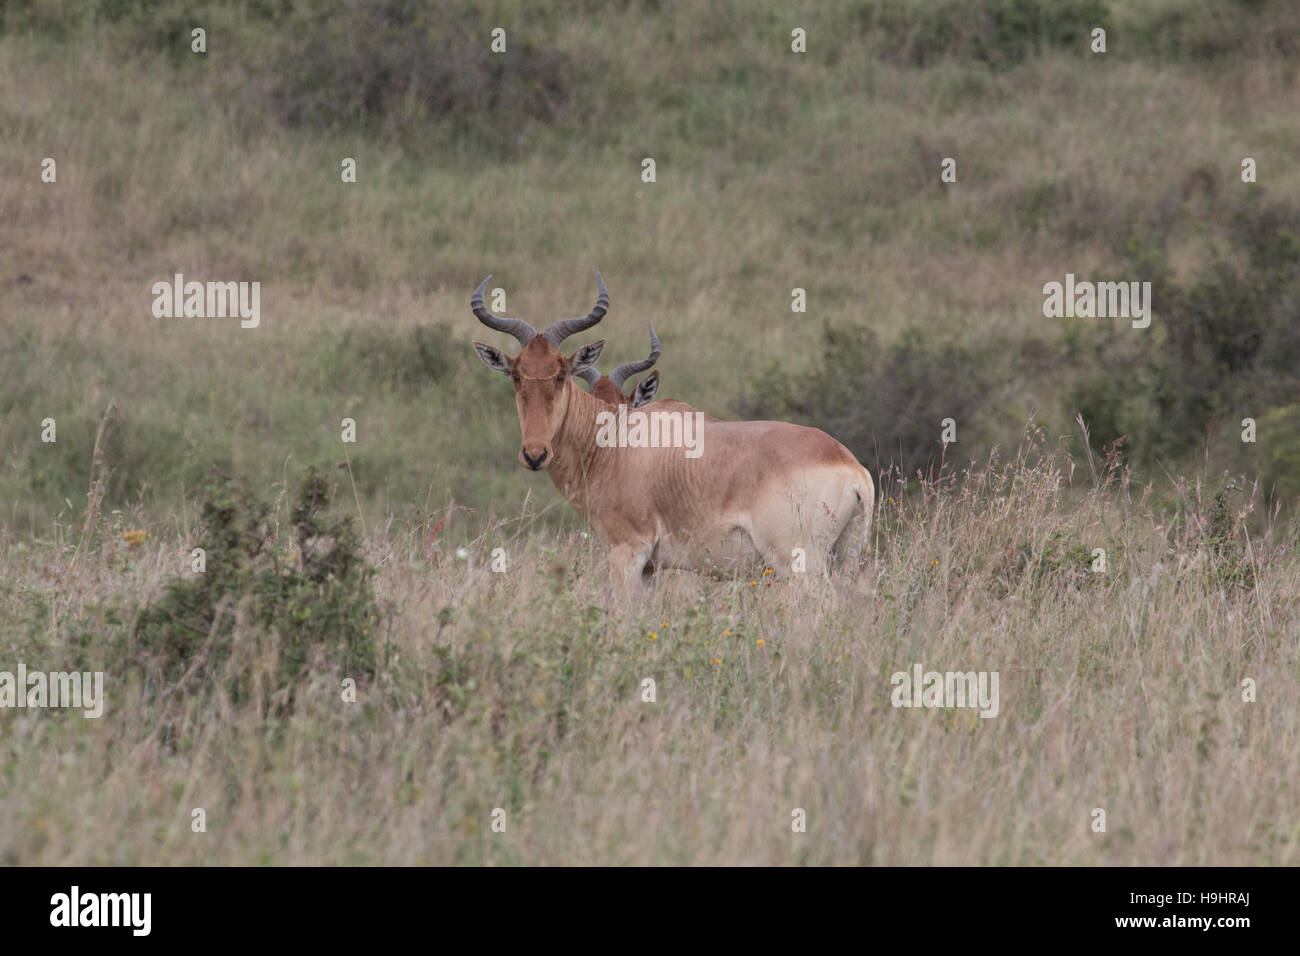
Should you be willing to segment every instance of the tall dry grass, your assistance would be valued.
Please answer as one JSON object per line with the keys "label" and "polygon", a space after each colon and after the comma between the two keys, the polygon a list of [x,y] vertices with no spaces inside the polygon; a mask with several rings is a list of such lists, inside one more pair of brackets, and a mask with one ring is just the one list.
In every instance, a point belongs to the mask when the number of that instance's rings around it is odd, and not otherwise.
{"label": "tall dry grass", "polygon": [[[10,863],[1295,864],[1300,823],[1297,664],[1300,581],[1291,528],[1246,540],[1242,522],[1251,494],[1188,486],[1176,511],[1161,515],[1119,469],[1050,457],[990,464],[937,485],[885,488],[873,555],[858,575],[784,585],[666,575],[642,607],[609,605],[602,557],[587,539],[541,531],[530,513],[496,526],[459,557],[427,524],[373,531],[367,547],[388,621],[375,636],[381,664],[353,704],[342,701],[339,672],[323,663],[302,682],[292,714],[276,715],[212,689],[160,699],[160,689],[109,667],[109,712],[97,722],[66,713],[9,712],[3,746],[6,787],[0,824],[0,858]],[[69,569],[73,540],[3,555],[3,614],[24,619],[39,602],[27,662],[54,667],[75,649],[51,640],[59,620],[116,604],[129,611],[156,597],[187,542],[169,534],[136,549],[123,544]],[[894,709],[889,676],[919,663],[927,669],[1000,672],[1000,714],[985,720],[968,711]],[[122,623],[104,619],[77,633],[91,655]],[[492,548],[508,550],[509,572],[488,570]],[[807,810],[808,833],[791,833],[793,809]],[[207,811],[207,833],[190,832],[193,808]],[[1092,548],[1107,549],[1107,572],[1092,572]],[[507,811],[505,833],[489,829],[494,808]],[[1106,810],[1106,833],[1090,830],[1094,808]],[[657,702],[642,702],[643,679],[656,681]],[[1258,700],[1242,702],[1244,679],[1256,681]]]}

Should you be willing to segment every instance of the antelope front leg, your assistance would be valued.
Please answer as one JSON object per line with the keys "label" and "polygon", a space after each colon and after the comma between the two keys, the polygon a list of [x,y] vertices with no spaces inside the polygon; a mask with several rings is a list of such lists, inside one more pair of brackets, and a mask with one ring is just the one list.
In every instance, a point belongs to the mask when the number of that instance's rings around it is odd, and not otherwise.
{"label": "antelope front leg", "polygon": [[646,593],[649,589],[648,583],[644,581],[643,572],[653,550],[652,545],[646,544],[616,545],[611,551],[609,560],[612,583],[615,590],[629,597],[633,597]]}

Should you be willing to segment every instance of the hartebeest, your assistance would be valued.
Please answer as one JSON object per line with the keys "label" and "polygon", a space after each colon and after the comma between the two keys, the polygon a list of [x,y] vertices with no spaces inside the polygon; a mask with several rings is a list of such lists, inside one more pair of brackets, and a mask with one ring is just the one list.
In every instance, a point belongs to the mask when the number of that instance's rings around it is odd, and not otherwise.
{"label": "hartebeest", "polygon": [[633,408],[644,406],[655,399],[659,385],[659,371],[655,371],[636,386],[631,396],[625,396],[621,389],[628,378],[652,367],[662,354],[661,345],[651,324],[649,328],[651,351],[646,359],[622,364],[607,376],[601,376],[593,365],[577,373],[590,387],[591,394],[611,404],[617,405],[630,402]]}
{"label": "hartebeest", "polygon": [[[869,473],[842,444],[817,429],[773,421],[727,422],[699,414],[698,457],[692,457],[679,447],[632,447],[607,441],[609,420],[616,407],[579,387],[573,379],[598,361],[605,339],[583,346],[566,358],[558,348],[566,337],[596,325],[608,311],[609,295],[598,272],[598,301],[585,317],[557,321],[539,333],[523,320],[500,317],[486,310],[482,297],[490,275],[472,295],[471,310],[486,327],[513,335],[523,347],[514,359],[494,347],[477,342],[473,346],[488,367],[510,376],[514,386],[522,436],[519,460],[531,470],[547,469],[558,491],[584,516],[611,550],[610,565],[614,578],[631,586],[648,566],[736,571],[760,561],[781,575],[791,571],[824,572],[829,555],[859,546],[865,552],[874,502],[874,484]],[[689,404],[673,401],[657,401],[628,414],[625,407],[617,409],[620,416],[657,413],[670,418],[696,412]],[[860,532],[849,532],[850,523],[860,524]]]}

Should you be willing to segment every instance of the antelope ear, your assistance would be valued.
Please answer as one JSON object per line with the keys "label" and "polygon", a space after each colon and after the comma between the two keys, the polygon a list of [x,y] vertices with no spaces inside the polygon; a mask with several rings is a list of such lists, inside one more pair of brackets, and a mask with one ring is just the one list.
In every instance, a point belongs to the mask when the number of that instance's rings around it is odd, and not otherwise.
{"label": "antelope ear", "polygon": [[632,407],[640,407],[654,401],[658,391],[660,382],[660,372],[655,370],[638,384],[634,390]]}
{"label": "antelope ear", "polygon": [[473,347],[486,365],[491,369],[509,375],[511,371],[510,363],[501,351],[494,347],[475,341]]}
{"label": "antelope ear", "polygon": [[568,368],[571,374],[577,374],[592,366],[597,362],[606,343],[606,339],[602,339],[581,347],[568,359]]}

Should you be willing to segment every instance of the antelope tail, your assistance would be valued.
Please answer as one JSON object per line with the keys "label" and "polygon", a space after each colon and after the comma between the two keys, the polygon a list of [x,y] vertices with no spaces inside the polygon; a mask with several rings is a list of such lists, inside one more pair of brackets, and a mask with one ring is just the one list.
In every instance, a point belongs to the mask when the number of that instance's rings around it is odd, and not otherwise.
{"label": "antelope tail", "polygon": [[871,525],[874,512],[875,494],[874,483],[868,470],[863,466],[859,465],[861,476],[855,488],[860,503],[863,510],[863,526],[862,555],[870,554]]}

